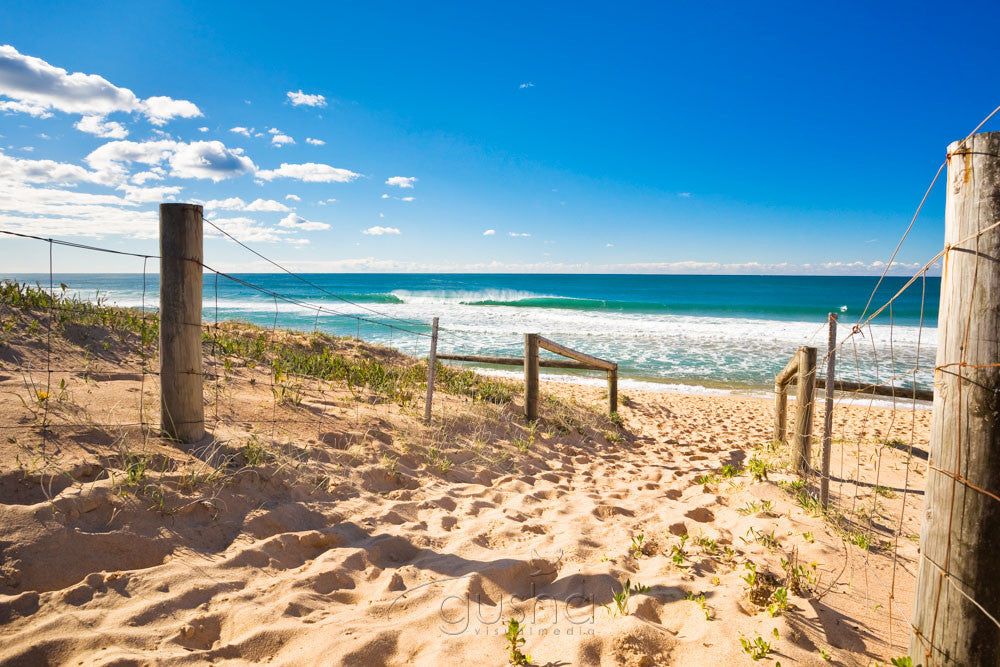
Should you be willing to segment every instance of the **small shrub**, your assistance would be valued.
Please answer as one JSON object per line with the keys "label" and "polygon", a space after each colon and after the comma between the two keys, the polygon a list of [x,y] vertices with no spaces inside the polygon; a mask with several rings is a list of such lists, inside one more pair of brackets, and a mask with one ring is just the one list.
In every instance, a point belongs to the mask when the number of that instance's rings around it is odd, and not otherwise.
{"label": "small shrub", "polygon": [[643,548],[644,534],[640,533],[641,534],[635,535],[631,538],[631,545],[630,549],[633,557],[637,559],[645,555]]}
{"label": "small shrub", "polygon": [[506,632],[504,636],[507,642],[507,647],[509,651],[509,661],[511,665],[520,666],[529,665],[531,661],[531,656],[523,653],[520,648],[525,642],[523,636],[523,627],[514,619],[509,619]]}
{"label": "small shrub", "polygon": [[762,481],[767,480],[768,467],[765,461],[759,458],[755,454],[748,462],[746,467],[748,471],[756,481]]}
{"label": "small shrub", "polygon": [[740,642],[743,649],[755,662],[767,656],[772,650],[771,644],[767,642],[761,637],[757,636],[753,641],[749,640],[743,637],[740,638]]}

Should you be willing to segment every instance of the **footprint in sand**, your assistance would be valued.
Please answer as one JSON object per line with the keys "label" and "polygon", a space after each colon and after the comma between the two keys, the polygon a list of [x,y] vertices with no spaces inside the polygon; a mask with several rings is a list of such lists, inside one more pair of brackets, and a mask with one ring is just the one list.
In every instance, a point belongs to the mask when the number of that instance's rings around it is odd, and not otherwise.
{"label": "footprint in sand", "polygon": [[706,507],[697,507],[685,513],[686,517],[700,523],[705,523],[714,521],[715,517],[714,513]]}
{"label": "footprint in sand", "polygon": [[635,513],[622,507],[608,505],[599,505],[591,512],[595,517],[602,521],[617,516],[622,516],[633,517]]}

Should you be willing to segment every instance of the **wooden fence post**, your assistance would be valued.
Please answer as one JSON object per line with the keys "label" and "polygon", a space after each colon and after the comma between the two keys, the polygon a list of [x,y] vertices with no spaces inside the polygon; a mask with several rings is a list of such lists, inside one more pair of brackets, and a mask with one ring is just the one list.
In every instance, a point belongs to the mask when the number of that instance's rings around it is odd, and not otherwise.
{"label": "wooden fence post", "polygon": [[822,468],[820,484],[820,499],[823,506],[829,506],[829,491],[830,471],[832,452],[832,436],[835,382],[835,353],[837,342],[837,331],[838,317],[836,313],[828,313],[829,327],[827,365],[825,384],[825,408],[822,447]]}
{"label": "wooden fence post", "polygon": [[432,326],[430,350],[428,362],[429,367],[428,371],[427,388],[425,404],[425,422],[429,423],[431,419],[432,403],[436,371],[438,331],[439,321],[439,317],[434,317],[432,321]]}
{"label": "wooden fence post", "polygon": [[1000,328],[1000,228],[977,234],[1000,220],[1000,131],[973,135],[969,140],[951,143],[948,152],[943,270],[939,311],[933,412],[917,585],[909,653],[914,665],[983,665],[1000,663],[1000,629],[985,611],[995,616],[1000,610],[1000,548],[996,548],[1000,525],[1000,501],[990,495],[1000,492],[1000,366],[1000,350],[997,333]]}
{"label": "wooden fence post", "polygon": [[160,271],[160,352],[161,428],[166,436],[184,443],[198,442],[205,435],[202,380],[203,209],[201,205],[173,203],[159,205]]}
{"label": "wooden fence post", "polygon": [[787,386],[791,378],[797,372],[799,357],[798,351],[775,377],[774,387],[775,395],[775,417],[774,440],[782,445],[787,444]]}
{"label": "wooden fence post", "polygon": [[538,420],[539,379],[539,355],[538,334],[525,334],[524,343],[524,365],[525,387],[525,416],[528,421]]}
{"label": "wooden fence post", "polygon": [[782,445],[786,444],[787,401],[787,385],[776,382],[774,386],[775,401],[774,420],[774,440]]}
{"label": "wooden fence post", "polygon": [[617,364],[614,369],[607,371],[609,410],[609,414],[614,414],[617,412],[618,402],[618,379]]}
{"label": "wooden fence post", "polygon": [[798,361],[796,403],[795,426],[793,450],[793,464],[801,476],[806,477],[810,470],[813,411],[813,401],[816,371],[817,351],[816,347],[801,347],[798,352]]}

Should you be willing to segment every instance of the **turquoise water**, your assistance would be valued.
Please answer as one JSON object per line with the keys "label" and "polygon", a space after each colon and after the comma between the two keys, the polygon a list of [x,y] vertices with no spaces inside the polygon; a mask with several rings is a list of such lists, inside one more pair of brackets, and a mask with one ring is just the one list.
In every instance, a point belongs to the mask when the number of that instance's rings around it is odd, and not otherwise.
{"label": "turquoise water", "polygon": [[[221,277],[205,276],[204,319],[244,319],[261,325],[323,331],[388,344],[414,354],[427,355],[429,320],[439,316],[442,329],[440,351],[456,353],[518,355],[522,350],[524,332],[536,332],[574,348],[620,363],[620,375],[635,386],[684,386],[689,390],[768,389],[775,374],[800,345],[826,346],[827,333],[824,324],[828,312],[839,313],[842,338],[863,313],[877,277],[586,275],[407,274],[309,274],[305,277],[325,292],[283,274],[240,274],[236,277],[293,299],[289,303]],[[839,378],[883,381],[915,366],[931,367],[935,348],[939,277],[917,282],[865,331],[841,351]],[[138,274],[56,274],[55,282],[89,300],[99,296],[119,305],[157,307],[158,279],[153,272],[145,277]],[[904,278],[887,278],[872,303],[880,306],[904,284]],[[0,276],[48,284],[49,275]],[[930,387],[930,373],[919,372],[918,385]]]}

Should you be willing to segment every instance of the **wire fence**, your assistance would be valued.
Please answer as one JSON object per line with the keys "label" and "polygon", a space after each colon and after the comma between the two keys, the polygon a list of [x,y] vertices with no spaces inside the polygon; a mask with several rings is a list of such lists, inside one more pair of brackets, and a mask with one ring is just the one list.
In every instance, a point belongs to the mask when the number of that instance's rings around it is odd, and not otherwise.
{"label": "wire fence", "polygon": [[[820,593],[853,597],[872,612],[862,621],[872,641],[883,642],[888,655],[910,655],[915,665],[965,664],[994,655],[1000,615],[1000,587],[982,562],[1000,508],[983,505],[1000,501],[991,467],[998,463],[969,439],[993,432],[1000,356],[995,344],[995,320],[983,319],[980,313],[1000,310],[985,273],[995,272],[1000,240],[1000,208],[994,206],[998,151],[973,148],[975,133],[998,112],[997,108],[964,140],[952,144],[875,286],[860,317],[824,354],[811,372],[824,381],[854,381],[857,389],[836,392],[829,443],[835,455],[832,465],[812,447],[807,478],[792,486],[801,507],[825,518],[841,537],[843,567]],[[880,303],[876,295],[946,167],[949,181],[946,244],[890,296]],[[920,314],[916,327],[916,352],[901,362],[895,339],[899,331],[893,307],[905,293],[919,292]],[[934,337],[927,334],[928,271],[944,262],[939,323]],[[823,433],[827,406],[816,399],[809,432]],[[917,395],[932,379],[935,386],[933,413]],[[822,506],[817,488],[825,482],[830,488],[829,505]],[[837,374],[830,379],[823,370],[833,357]]]}
{"label": "wire fence", "polygon": [[[990,479],[970,465],[971,411],[962,391],[996,385],[1000,355],[969,342],[979,336],[973,309],[997,300],[996,294],[983,294],[981,277],[996,261],[1000,223],[987,213],[923,264],[893,295],[879,303],[878,291],[946,167],[973,184],[966,197],[979,201],[974,168],[999,156],[970,149],[972,138],[998,108],[951,152],[937,170],[858,319],[815,366],[821,370],[835,354],[837,375],[823,380],[853,380],[862,388],[839,392],[833,406],[831,445],[836,460],[825,474],[819,448],[813,448],[809,480],[791,487],[803,509],[826,517],[841,538],[843,567],[818,594],[851,595],[872,610],[867,626],[890,653],[915,653],[929,664],[948,663],[948,649],[939,647],[946,617],[955,607],[951,592],[1000,631],[1000,585],[983,586],[954,555],[952,519],[971,493],[989,503],[1000,503],[1000,489],[988,489]],[[319,301],[293,296],[204,264],[204,313],[200,323],[204,350],[203,377],[207,427],[220,439],[232,423],[251,426],[273,441],[287,440],[308,427],[320,443],[339,436],[327,429],[332,415],[360,409],[360,399],[384,403],[391,410],[414,410],[426,366],[399,350],[422,356],[431,339],[430,324],[397,317],[340,295],[268,258],[206,219],[220,234],[321,295],[366,314],[358,315]],[[27,333],[32,343],[4,361],[18,369],[24,389],[22,416],[0,426],[7,440],[29,434],[40,439],[43,450],[62,438],[99,430],[125,441],[147,441],[161,431],[158,382],[159,314],[151,292],[150,261],[161,257],[1,230],[2,234],[48,244],[48,287],[6,286],[0,305],[3,328]],[[141,268],[142,284],[138,309],[111,309],[73,297],[56,280],[54,249],[132,257]],[[965,263],[961,275],[969,278],[948,311],[943,299],[936,361],[929,363],[925,313],[928,271],[940,262]],[[220,295],[228,284],[270,300],[273,311],[269,325],[228,321],[220,307]],[[893,307],[903,294],[920,290],[915,354],[900,359],[894,341],[898,328]],[[936,482],[947,505],[945,529],[936,532],[922,525],[926,494]],[[956,395],[935,395],[933,426],[928,405],[916,397],[928,374],[952,379]],[[60,403],[60,397],[74,388],[92,395],[90,401],[102,406],[100,420]],[[313,333],[289,331],[280,326],[283,305],[312,315]],[[441,341],[456,348],[477,343],[460,332],[440,328]],[[362,328],[388,332],[390,346],[382,348],[365,344]],[[324,335],[320,322],[356,329],[352,340]],[[135,399],[127,399],[110,387],[117,381],[140,382]],[[933,574],[932,598],[919,597],[918,578],[925,569]],[[828,506],[819,504],[812,482],[821,482],[824,474],[831,490]],[[812,432],[823,430],[826,407],[814,413]],[[960,331],[942,331],[945,321],[964,323]],[[888,398],[873,395],[875,386],[891,390]],[[260,387],[268,387],[270,400],[261,401]],[[356,400],[340,400],[345,387]]]}
{"label": "wire fence", "polygon": [[[194,446],[195,455],[214,465],[233,452],[228,442],[251,432],[269,447],[291,448],[291,442],[312,442],[344,449],[367,441],[379,428],[373,415],[417,414],[427,371],[426,359],[432,335],[430,323],[404,319],[341,296],[253,250],[210,220],[203,220],[227,238],[301,282],[320,298],[307,298],[202,263],[202,313],[199,321],[184,323],[201,329],[202,368],[183,372],[198,375],[202,387],[205,429],[213,435]],[[0,436],[31,461],[18,460],[24,469],[45,474],[45,465],[64,448],[90,442],[122,452],[112,467],[127,468],[129,459],[153,450],[165,426],[161,421],[160,320],[156,265],[162,257],[4,230],[0,234],[46,244],[48,251],[47,279],[34,285],[5,281],[0,287],[0,340],[15,338],[18,345],[0,345],[0,380],[10,380],[11,369],[19,376],[19,409],[0,418]],[[97,292],[92,299],[59,282],[56,250],[85,254],[96,265],[105,253],[135,259],[138,292],[125,308]],[[450,418],[449,407],[454,401],[480,398],[490,386],[463,368],[451,368],[438,379],[456,395],[437,397],[434,428],[444,431]],[[234,318],[222,301],[234,292],[255,296],[257,315],[253,323]],[[445,346],[457,348],[471,343],[463,334],[440,327],[438,336]],[[312,332],[297,318],[291,326],[286,318],[289,310],[309,315]]]}

